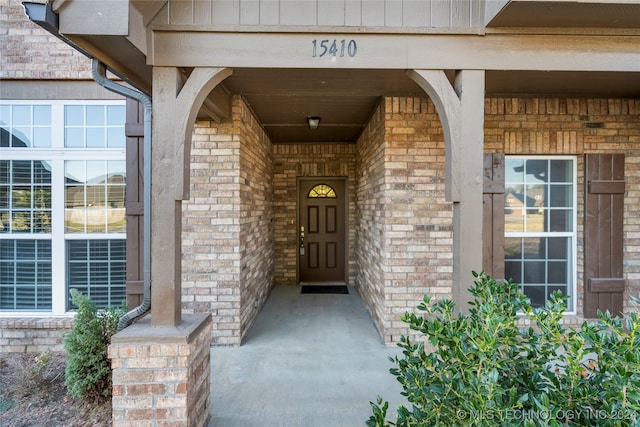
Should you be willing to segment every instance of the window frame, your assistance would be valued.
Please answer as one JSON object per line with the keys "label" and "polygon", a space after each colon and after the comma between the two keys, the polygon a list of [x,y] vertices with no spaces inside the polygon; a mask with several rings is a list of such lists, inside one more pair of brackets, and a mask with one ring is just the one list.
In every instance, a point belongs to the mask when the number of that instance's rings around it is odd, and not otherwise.
{"label": "window frame", "polygon": [[36,161],[45,160],[51,163],[51,213],[52,221],[50,234],[16,233],[0,233],[0,239],[21,239],[32,240],[36,239],[51,240],[52,261],[52,293],[51,310],[30,310],[26,311],[10,310],[0,310],[1,317],[67,317],[74,312],[67,309],[67,270],[66,249],[68,240],[96,240],[101,239],[126,240],[126,232],[118,233],[66,233],[65,228],[65,162],[70,160],[83,161],[101,160],[126,161],[126,147],[116,148],[77,148],[65,147],[65,126],[64,113],[66,105],[114,105],[125,106],[125,100],[18,100],[2,99],[0,105],[51,105],[51,147],[44,148],[34,147],[0,147],[0,159],[5,160],[29,160]]}
{"label": "window frame", "polygon": [[[543,160],[547,161],[558,160],[570,160],[572,163],[572,204],[571,215],[572,231],[566,231],[562,232],[552,231],[543,232],[523,231],[504,231],[504,238],[533,238],[566,237],[570,239],[569,249],[570,253],[569,255],[570,259],[567,263],[567,278],[571,282],[567,284],[567,294],[570,297],[565,315],[577,315],[577,246],[578,224],[577,220],[578,208],[578,184],[577,167],[578,157],[571,155],[505,155],[505,169],[506,171],[508,160],[522,160],[525,162],[529,160]],[[505,209],[507,200],[507,187],[508,183],[505,170]],[[546,257],[545,262],[550,261]],[[523,285],[518,283],[522,289]],[[545,204],[545,208],[550,207]],[[506,212],[504,215],[506,220]]]}

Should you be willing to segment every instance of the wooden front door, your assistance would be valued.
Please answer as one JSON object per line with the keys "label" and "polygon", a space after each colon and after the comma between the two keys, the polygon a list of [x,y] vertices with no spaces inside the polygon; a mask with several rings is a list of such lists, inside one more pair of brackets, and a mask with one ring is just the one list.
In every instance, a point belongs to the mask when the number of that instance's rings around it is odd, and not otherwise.
{"label": "wooden front door", "polygon": [[307,283],[312,282],[346,282],[345,256],[346,238],[345,191],[346,187],[344,179],[328,178],[315,178],[311,179],[300,179],[298,183],[298,253],[299,281]]}

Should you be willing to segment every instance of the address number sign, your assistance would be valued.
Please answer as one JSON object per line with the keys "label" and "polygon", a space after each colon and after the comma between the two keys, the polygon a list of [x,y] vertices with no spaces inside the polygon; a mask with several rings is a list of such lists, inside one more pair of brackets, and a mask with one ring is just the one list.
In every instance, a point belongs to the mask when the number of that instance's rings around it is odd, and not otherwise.
{"label": "address number sign", "polygon": [[312,57],[322,57],[326,56],[339,57],[355,57],[357,53],[357,45],[356,41],[352,39],[350,40],[325,39],[321,40],[315,39],[312,42]]}

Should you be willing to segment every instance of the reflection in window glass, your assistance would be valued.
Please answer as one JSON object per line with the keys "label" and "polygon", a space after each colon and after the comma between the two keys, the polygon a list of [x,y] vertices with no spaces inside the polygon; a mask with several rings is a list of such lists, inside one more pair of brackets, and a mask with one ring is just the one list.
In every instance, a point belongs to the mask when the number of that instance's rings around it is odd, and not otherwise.
{"label": "reflection in window glass", "polygon": [[33,125],[38,126],[51,126],[51,106],[47,105],[33,105]]}
{"label": "reflection in window glass", "polygon": [[12,122],[14,126],[29,126],[32,122],[32,116],[31,114],[32,110],[32,106],[28,105],[14,105],[12,108]]}
{"label": "reflection in window glass", "polygon": [[125,161],[65,161],[65,232],[70,233],[122,233],[126,232],[125,209]]}
{"label": "reflection in window glass", "polygon": [[83,129],[79,128],[66,128],[65,131],[65,147],[70,148],[82,148],[84,145],[84,133]]}
{"label": "reflection in window glass", "polygon": [[124,119],[125,115],[125,105],[67,105],[65,108],[65,147],[74,148],[121,148],[125,147]]}
{"label": "reflection in window glass", "polygon": [[560,208],[572,207],[573,197],[572,190],[573,192],[573,185],[569,184],[565,184],[553,185],[553,184],[549,186],[549,206],[553,208],[555,207]]}
{"label": "reflection in window glass", "polygon": [[25,148],[47,148],[51,147],[51,105],[2,105],[0,108],[0,147]]}
{"label": "reflection in window glass", "polygon": [[573,184],[573,168],[571,163],[564,160],[551,160],[550,162],[551,182],[558,183],[562,183]]}
{"label": "reflection in window glass", "polygon": [[100,128],[86,128],[86,144],[87,148],[101,148],[105,147],[105,134],[104,129]]}
{"label": "reflection in window glass", "polygon": [[[542,232],[557,231],[572,232],[574,225],[572,220],[575,183],[563,181],[573,173],[566,170],[573,170],[572,160],[539,160],[507,159],[505,175],[505,232]],[[552,177],[560,179],[560,183],[552,181]]]}
{"label": "reflection in window glass", "polygon": [[125,121],[125,107],[118,105],[115,106],[110,104],[107,108],[107,125],[111,126],[120,127]]}
{"label": "reflection in window glass", "polygon": [[2,104],[4,105],[0,105],[0,126],[4,127],[10,124],[11,122],[10,105]]}
{"label": "reflection in window glass", "polygon": [[1,160],[0,165],[0,233],[51,233],[51,170],[50,163],[45,161],[17,160]]}
{"label": "reflection in window glass", "polygon": [[513,158],[507,157],[505,161],[505,277],[519,284],[535,306],[543,306],[553,290],[560,290],[566,295],[572,291],[573,242],[575,238],[574,223],[574,205],[575,191],[573,159]]}
{"label": "reflection in window glass", "polygon": [[66,105],[65,108],[65,127],[76,126],[84,126],[84,107],[80,105]]}
{"label": "reflection in window glass", "polygon": [[86,122],[87,126],[92,126],[103,127],[105,123],[106,106],[101,106],[91,105],[86,107]]}
{"label": "reflection in window glass", "polygon": [[120,148],[125,147],[126,141],[125,134],[122,129],[115,127],[111,127],[107,129],[107,146],[111,148]]}

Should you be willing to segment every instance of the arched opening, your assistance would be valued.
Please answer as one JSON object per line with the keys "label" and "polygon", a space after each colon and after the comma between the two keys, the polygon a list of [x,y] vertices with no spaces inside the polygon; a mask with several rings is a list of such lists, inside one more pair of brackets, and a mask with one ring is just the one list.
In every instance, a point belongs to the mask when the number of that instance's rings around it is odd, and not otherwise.
{"label": "arched opening", "polygon": [[[213,335],[217,343],[241,343],[273,285],[297,285],[301,279],[296,267],[302,257],[310,256],[310,247],[301,248],[301,224],[296,220],[300,205],[296,192],[297,179],[322,177],[315,185],[326,179],[344,178],[346,198],[344,255],[346,275],[342,281],[357,288],[385,341],[392,342],[407,332],[399,324],[389,328],[390,317],[402,315],[401,308],[392,309],[392,289],[417,287],[427,294],[430,287],[451,286],[452,263],[437,259],[437,252],[451,252],[453,230],[452,207],[445,197],[446,143],[436,104],[427,97],[423,89],[400,70],[271,70],[237,69],[222,84],[231,96],[233,120],[229,123],[200,122],[196,128],[191,165],[191,198],[184,210],[185,242],[194,242],[209,234],[221,236],[223,232],[237,232],[237,248],[221,237],[204,249],[202,243],[185,247],[184,304],[186,311],[210,312],[224,323]],[[220,299],[226,291],[237,308],[237,316],[218,315],[229,312],[226,307],[211,301],[214,294]],[[238,283],[231,291],[224,280],[222,287],[211,270],[231,275]],[[217,255],[218,259],[209,261],[209,271],[201,268],[202,251]],[[318,129],[310,129],[306,119],[311,116],[322,118]],[[238,184],[237,197],[221,197],[229,187]],[[437,250],[426,251],[424,242],[429,239],[441,247]],[[237,225],[222,220],[236,211]],[[235,270],[224,265],[229,260],[237,260],[239,268]],[[393,236],[383,252],[377,249],[388,236]],[[211,219],[205,224],[197,224],[204,211]],[[206,296],[201,296],[203,287],[212,289]],[[407,294],[406,307],[415,304]],[[251,250],[245,250],[247,240],[251,242]]]}

